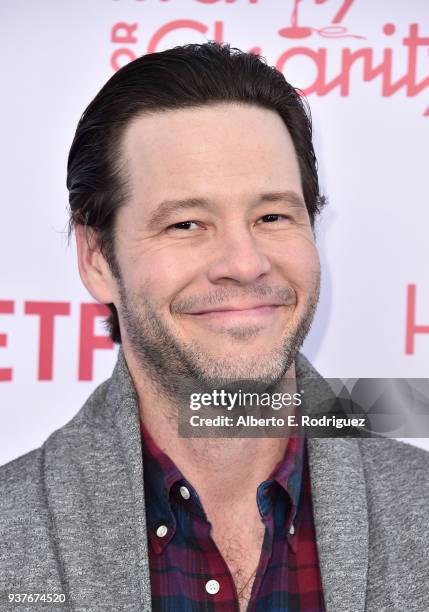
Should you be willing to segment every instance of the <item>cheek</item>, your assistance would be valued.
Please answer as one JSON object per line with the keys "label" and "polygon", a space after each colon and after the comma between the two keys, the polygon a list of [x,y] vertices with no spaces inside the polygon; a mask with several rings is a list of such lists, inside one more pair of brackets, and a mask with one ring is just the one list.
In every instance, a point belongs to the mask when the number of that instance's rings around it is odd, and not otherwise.
{"label": "cheek", "polygon": [[306,240],[291,240],[286,243],[276,259],[276,262],[286,279],[294,285],[298,289],[306,290],[313,288],[320,274],[320,261],[318,252],[314,242],[310,239]]}
{"label": "cheek", "polygon": [[175,252],[174,256],[166,248],[164,252],[159,251],[152,257],[147,253],[140,263],[136,262],[136,266],[133,276],[134,286],[141,287],[140,292],[144,292],[154,305],[161,309],[168,309],[172,299],[198,275],[199,266],[197,264],[189,254]]}

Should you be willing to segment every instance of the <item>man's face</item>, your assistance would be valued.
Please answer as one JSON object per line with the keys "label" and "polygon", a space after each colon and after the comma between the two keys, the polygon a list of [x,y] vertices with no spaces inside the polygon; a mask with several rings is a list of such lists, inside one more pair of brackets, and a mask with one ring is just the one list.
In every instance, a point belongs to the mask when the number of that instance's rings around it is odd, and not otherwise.
{"label": "man's face", "polygon": [[166,382],[169,375],[182,374],[206,380],[216,378],[247,378],[279,380],[293,363],[294,356],[309,329],[319,297],[320,265],[308,214],[304,203],[299,168],[291,137],[277,113],[254,106],[228,103],[145,115],[132,121],[124,134],[122,156],[130,184],[130,199],[117,216],[116,257],[121,274],[115,293],[124,349],[131,352],[143,370]]}

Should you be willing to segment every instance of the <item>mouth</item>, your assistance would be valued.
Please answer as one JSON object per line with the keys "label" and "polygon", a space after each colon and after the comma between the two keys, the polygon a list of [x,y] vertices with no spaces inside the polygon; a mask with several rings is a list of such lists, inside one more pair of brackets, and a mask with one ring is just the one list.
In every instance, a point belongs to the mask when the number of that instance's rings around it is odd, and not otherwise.
{"label": "mouth", "polygon": [[227,323],[261,322],[270,320],[275,316],[284,305],[276,304],[264,304],[245,307],[221,307],[195,312],[183,313],[194,318],[196,320]]}

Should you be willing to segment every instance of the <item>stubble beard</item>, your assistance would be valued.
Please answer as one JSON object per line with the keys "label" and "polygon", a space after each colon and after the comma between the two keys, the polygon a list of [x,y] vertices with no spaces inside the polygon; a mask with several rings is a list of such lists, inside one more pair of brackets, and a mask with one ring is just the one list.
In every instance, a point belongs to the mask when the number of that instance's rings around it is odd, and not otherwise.
{"label": "stubble beard", "polygon": [[[175,404],[181,404],[180,397],[186,402],[190,392],[209,392],[214,389],[243,387],[243,381],[248,381],[252,390],[262,391],[268,389],[272,392],[280,388],[282,379],[290,368],[311,327],[317,307],[320,293],[320,271],[313,278],[313,288],[308,297],[303,311],[298,320],[291,319],[280,342],[268,352],[248,358],[235,356],[222,361],[217,357],[208,353],[195,341],[184,342],[178,339],[159,316],[155,307],[143,289],[138,293],[130,293],[125,287],[121,277],[117,278],[120,297],[120,318],[125,329],[126,337],[140,370],[155,386],[159,392],[166,396]],[[242,347],[241,355],[245,355],[245,339],[262,332],[256,327],[247,326],[223,331],[219,342],[224,341],[226,346],[234,342],[240,342]]]}

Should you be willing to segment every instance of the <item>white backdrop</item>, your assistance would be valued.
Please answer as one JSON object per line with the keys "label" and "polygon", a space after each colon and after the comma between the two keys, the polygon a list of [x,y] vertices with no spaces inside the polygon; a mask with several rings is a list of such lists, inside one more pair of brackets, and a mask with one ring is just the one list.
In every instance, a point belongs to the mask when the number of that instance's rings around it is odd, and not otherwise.
{"label": "white backdrop", "polygon": [[[429,8],[426,0],[304,0],[298,3],[291,0],[1,0],[0,9],[2,28],[1,164],[0,271],[0,464],[42,444],[50,432],[70,420],[96,385],[110,375],[116,353],[105,340],[93,338],[105,333],[78,276],[74,245],[68,246],[65,233],[67,220],[66,159],[76,125],[84,108],[115,69],[141,54],[189,42],[221,39],[244,50],[259,49],[270,64],[281,68],[290,82],[308,93],[313,116],[323,190],[330,200],[317,226],[317,239],[322,261],[322,294],[316,321],[302,351],[326,377],[428,377],[429,354],[429,280],[428,275],[429,179],[428,156],[429,114]],[[413,441],[429,449],[429,439]]]}

